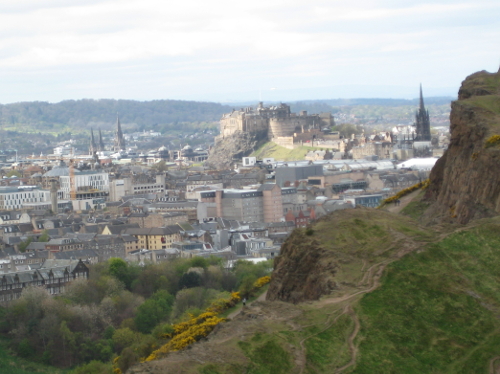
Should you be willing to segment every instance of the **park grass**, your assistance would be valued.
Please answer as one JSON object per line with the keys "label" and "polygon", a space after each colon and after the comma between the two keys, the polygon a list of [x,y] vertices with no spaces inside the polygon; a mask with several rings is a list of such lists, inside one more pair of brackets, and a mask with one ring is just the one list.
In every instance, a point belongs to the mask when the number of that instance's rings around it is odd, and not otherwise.
{"label": "park grass", "polygon": [[321,147],[299,146],[293,149],[288,149],[284,147],[280,146],[273,142],[267,142],[262,146],[250,155],[259,159],[266,158],[273,158],[277,161],[287,161],[304,160],[306,155],[308,151],[315,150],[321,150]]}
{"label": "park grass", "polygon": [[497,234],[500,226],[492,222],[479,227],[453,234],[438,243],[429,244],[424,252],[411,254],[390,265],[379,289],[363,297],[357,308],[362,326],[358,339],[360,354],[354,373],[476,373],[487,372],[489,360],[500,352],[500,322],[496,317],[500,309],[500,294],[497,271],[500,264],[500,239]]}

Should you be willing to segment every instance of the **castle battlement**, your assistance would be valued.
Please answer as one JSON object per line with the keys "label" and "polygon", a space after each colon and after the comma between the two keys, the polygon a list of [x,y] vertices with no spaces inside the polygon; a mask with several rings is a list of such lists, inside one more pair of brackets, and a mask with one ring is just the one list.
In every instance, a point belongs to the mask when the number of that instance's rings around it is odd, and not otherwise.
{"label": "castle battlement", "polygon": [[224,114],[220,121],[220,137],[223,138],[230,136],[237,131],[255,134],[267,134],[267,138],[272,141],[276,138],[283,137],[291,137],[314,130],[316,134],[324,127],[331,127],[334,123],[331,113],[313,114],[308,114],[306,110],[299,113],[291,113],[290,108],[287,104],[281,104],[276,106],[264,107],[261,101],[256,108],[251,107],[243,108]]}

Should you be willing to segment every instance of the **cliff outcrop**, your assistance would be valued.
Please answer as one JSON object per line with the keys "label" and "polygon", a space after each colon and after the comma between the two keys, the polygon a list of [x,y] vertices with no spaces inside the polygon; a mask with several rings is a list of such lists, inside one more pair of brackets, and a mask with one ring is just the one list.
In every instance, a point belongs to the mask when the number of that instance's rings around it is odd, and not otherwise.
{"label": "cliff outcrop", "polygon": [[252,133],[237,131],[230,136],[218,139],[210,153],[206,163],[210,166],[217,169],[228,169],[232,164],[234,159],[240,159],[243,157],[248,155],[256,149],[261,141],[265,141],[267,133]]}
{"label": "cliff outcrop", "polygon": [[471,75],[464,80],[459,91],[458,100],[453,102],[450,117],[450,123],[451,139],[449,147],[441,159],[437,162],[430,175],[430,185],[426,192],[425,198],[433,203],[423,218],[432,222],[451,221],[463,224],[475,219],[498,215],[500,211],[500,173],[498,173],[500,162],[500,73],[490,73],[482,71]]}
{"label": "cliff outcrop", "polygon": [[415,222],[406,217],[375,209],[358,208],[348,210],[338,211],[322,218],[306,229],[296,229],[281,247],[280,255],[275,260],[270,284],[267,295],[267,300],[276,300],[294,303],[319,299],[323,295],[334,295],[341,296],[362,286],[366,280],[359,281],[360,274],[392,257],[397,258],[420,246],[419,241],[428,239],[430,234],[425,230],[415,226]]}

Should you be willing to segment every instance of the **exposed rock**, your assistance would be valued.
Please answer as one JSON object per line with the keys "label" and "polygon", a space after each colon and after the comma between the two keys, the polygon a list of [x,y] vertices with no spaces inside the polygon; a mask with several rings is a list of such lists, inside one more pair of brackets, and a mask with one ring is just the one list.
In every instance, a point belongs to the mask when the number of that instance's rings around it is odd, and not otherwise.
{"label": "exposed rock", "polygon": [[278,300],[288,302],[296,303],[308,300],[318,300],[322,295],[329,294],[335,287],[334,275],[338,266],[334,258],[328,255],[328,251],[320,248],[319,243],[313,240],[309,240],[302,230],[295,230],[282,246],[279,257],[275,259],[271,283],[267,295],[267,300]]}
{"label": "exposed rock", "polygon": [[441,159],[437,162],[430,175],[431,184],[426,193],[426,199],[435,202],[425,214],[424,219],[435,221],[451,220],[460,223],[466,223],[471,220],[500,214],[500,175],[498,171],[500,159],[500,145],[487,146],[486,142],[492,135],[500,135],[500,73],[493,74],[481,71],[466,78],[460,89],[458,100],[453,102],[450,117],[450,123],[451,139],[449,147]]}
{"label": "exposed rock", "polygon": [[255,133],[249,133],[238,131],[228,137],[218,139],[206,162],[209,165],[218,169],[226,169],[230,167],[233,162],[233,159],[240,159],[254,151],[257,147],[260,140],[265,139],[264,134]]}

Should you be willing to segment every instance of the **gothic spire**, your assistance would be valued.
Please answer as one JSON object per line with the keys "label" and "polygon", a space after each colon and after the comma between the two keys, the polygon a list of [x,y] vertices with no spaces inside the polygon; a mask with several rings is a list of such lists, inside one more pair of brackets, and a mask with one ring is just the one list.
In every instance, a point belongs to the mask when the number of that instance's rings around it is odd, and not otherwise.
{"label": "gothic spire", "polygon": [[99,129],[99,147],[98,147],[101,152],[105,150],[104,141],[103,141],[101,129]]}
{"label": "gothic spire", "polygon": [[420,83],[420,103],[419,108],[416,113],[416,120],[415,124],[416,130],[416,140],[421,141],[431,141],[430,126],[430,121],[429,112],[425,109],[422,90],[422,86]]}
{"label": "gothic spire", "polygon": [[97,149],[93,132],[93,130],[91,127],[91,131],[90,142],[89,151],[90,155],[93,155],[97,150]]}
{"label": "gothic spire", "polygon": [[119,118],[118,113],[117,114],[117,119],[115,137],[114,146],[114,150],[117,152],[121,150],[125,150],[126,145],[125,142],[123,135]]}
{"label": "gothic spire", "polygon": [[424,105],[423,95],[422,88],[422,84],[420,84],[420,110],[425,110]]}

